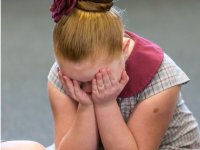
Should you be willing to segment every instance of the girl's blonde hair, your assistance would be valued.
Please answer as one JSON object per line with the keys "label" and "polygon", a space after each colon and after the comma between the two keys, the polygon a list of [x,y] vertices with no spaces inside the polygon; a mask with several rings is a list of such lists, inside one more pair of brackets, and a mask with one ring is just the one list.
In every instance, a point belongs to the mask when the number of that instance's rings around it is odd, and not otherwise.
{"label": "girl's blonde hair", "polygon": [[94,61],[101,56],[106,56],[107,60],[112,60],[112,59],[120,56],[122,52],[123,30],[123,25],[122,21],[121,12],[117,7],[111,7],[110,11],[102,12],[91,12],[82,10],[75,7],[73,11],[67,16],[63,15],[59,21],[56,24],[53,31],[54,50],[57,57],[74,62],[80,62],[85,59],[90,58]]}

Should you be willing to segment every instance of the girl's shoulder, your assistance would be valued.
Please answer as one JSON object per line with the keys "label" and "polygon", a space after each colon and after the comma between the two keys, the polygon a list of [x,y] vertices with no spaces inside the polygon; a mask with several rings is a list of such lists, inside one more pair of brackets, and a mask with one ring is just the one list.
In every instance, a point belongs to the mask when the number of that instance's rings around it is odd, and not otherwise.
{"label": "girl's shoulder", "polygon": [[135,101],[139,102],[148,98],[171,87],[178,85],[182,85],[188,83],[190,80],[188,76],[186,74],[171,58],[165,53],[164,54],[163,60],[159,68],[154,76],[150,82],[144,87],[142,91],[131,96],[128,98],[135,99]]}
{"label": "girl's shoulder", "polygon": [[171,87],[178,85],[182,85],[187,83],[191,80],[189,78],[183,70],[171,59],[168,55],[164,53],[164,58],[162,63],[158,71],[155,75],[151,82],[145,87],[143,91],[139,93],[139,99],[142,100],[149,98],[149,97],[159,93]]}

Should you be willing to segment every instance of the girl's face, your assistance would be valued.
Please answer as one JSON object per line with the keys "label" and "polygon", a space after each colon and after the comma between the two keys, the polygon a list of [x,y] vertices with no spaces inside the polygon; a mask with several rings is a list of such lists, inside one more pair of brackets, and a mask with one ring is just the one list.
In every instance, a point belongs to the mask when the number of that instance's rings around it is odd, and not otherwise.
{"label": "girl's face", "polygon": [[77,80],[79,83],[81,88],[86,92],[90,94],[91,94],[92,88],[92,83],[91,85],[92,80],[99,71],[101,69],[107,68],[111,69],[111,70],[117,79],[120,80],[122,71],[125,69],[125,63],[128,57],[132,51],[135,43],[132,39],[123,37],[123,46],[122,53],[121,57],[115,59],[111,61],[110,62],[106,61],[106,58],[102,56],[103,57],[98,57],[98,60],[95,60],[95,62],[90,59],[87,59],[80,63],[75,63],[65,60],[57,58],[57,60],[61,73],[71,79]]}
{"label": "girl's face", "polygon": [[73,63],[65,60],[61,60],[57,59],[57,60],[59,67],[60,70],[63,75],[65,75],[71,79],[77,80],[79,82],[80,86],[86,93],[91,94],[92,88],[92,83],[91,85],[92,80],[99,71],[101,69],[106,68],[110,68],[113,73],[118,80],[120,80],[122,71],[124,70],[125,66],[125,62],[123,57],[118,58],[112,61],[108,62],[102,57],[99,58],[99,59],[94,62],[93,62],[89,59],[84,61],[80,63]]}

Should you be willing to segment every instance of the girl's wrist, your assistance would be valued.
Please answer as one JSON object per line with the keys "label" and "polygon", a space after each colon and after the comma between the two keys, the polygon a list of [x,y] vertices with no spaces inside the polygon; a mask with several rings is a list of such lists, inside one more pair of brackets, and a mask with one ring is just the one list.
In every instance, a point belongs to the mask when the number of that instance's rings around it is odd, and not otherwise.
{"label": "girl's wrist", "polygon": [[94,111],[94,105],[84,105],[79,103],[77,111],[78,112],[85,116],[85,115],[88,116],[86,115],[91,115]]}
{"label": "girl's wrist", "polygon": [[83,104],[79,102],[78,107],[79,109],[79,107],[86,108],[94,107],[94,104],[92,103]]}
{"label": "girl's wrist", "polygon": [[95,113],[102,114],[107,114],[108,113],[109,115],[109,112],[114,110],[116,107],[119,108],[119,106],[116,100],[115,100],[105,103],[94,104],[94,109]]}
{"label": "girl's wrist", "polygon": [[114,100],[110,100],[99,102],[101,101],[94,102],[94,106],[97,107],[105,107],[110,106],[116,103],[116,99],[112,99]]}

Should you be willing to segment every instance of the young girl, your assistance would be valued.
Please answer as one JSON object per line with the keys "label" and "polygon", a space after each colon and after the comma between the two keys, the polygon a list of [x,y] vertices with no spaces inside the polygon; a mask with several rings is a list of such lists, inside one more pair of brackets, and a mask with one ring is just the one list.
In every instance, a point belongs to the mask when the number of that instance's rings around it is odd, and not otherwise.
{"label": "young girl", "polygon": [[118,150],[146,150],[167,149],[173,150],[200,149],[200,136],[198,124],[190,111],[185,104],[181,96],[181,86],[189,81],[188,77],[160,47],[154,43],[132,32],[125,30],[120,16],[120,12],[114,7],[112,0],[55,0],[51,6],[52,17],[56,23],[53,31],[54,51],[56,60],[48,76],[48,89],[49,97],[54,119],[55,131],[55,150],[93,150],[97,149]]}

